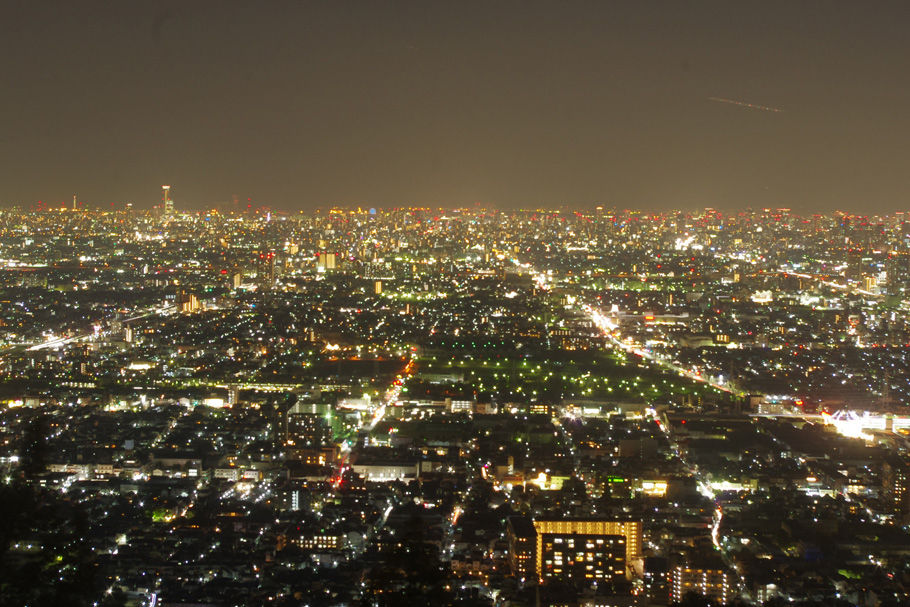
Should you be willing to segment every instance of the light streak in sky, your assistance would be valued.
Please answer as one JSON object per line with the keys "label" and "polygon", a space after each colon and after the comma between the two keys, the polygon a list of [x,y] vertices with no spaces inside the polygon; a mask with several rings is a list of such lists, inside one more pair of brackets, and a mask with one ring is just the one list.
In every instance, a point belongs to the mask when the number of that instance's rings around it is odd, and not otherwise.
{"label": "light streak in sky", "polygon": [[779,108],[749,103],[744,101],[743,101],[711,96],[707,98],[708,100],[735,105],[747,108],[778,113],[785,111]]}

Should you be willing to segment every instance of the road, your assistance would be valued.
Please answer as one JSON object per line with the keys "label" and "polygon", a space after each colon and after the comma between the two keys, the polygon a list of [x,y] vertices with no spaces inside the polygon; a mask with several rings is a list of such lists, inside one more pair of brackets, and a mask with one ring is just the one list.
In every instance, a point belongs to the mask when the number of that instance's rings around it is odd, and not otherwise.
{"label": "road", "polygon": [[[665,414],[661,414],[652,409],[647,413],[654,419],[665,434],[672,450],[695,480],[699,492],[714,503],[714,508],[710,533],[713,545],[720,555],[727,567],[739,573],[733,560],[722,543],[721,526],[723,518],[723,511],[716,497],[716,493],[710,486],[707,477],[699,470],[697,466],[689,462],[683,455],[673,434],[672,426]],[[747,600],[751,599],[747,589],[741,586],[740,591]]]}
{"label": "road", "polygon": [[824,280],[814,275],[790,271],[781,269],[771,271],[783,275],[812,280],[829,287],[846,292],[850,292],[870,297],[877,298],[883,297],[882,294],[876,293],[850,285],[847,285]]}
{"label": "road", "polygon": [[628,353],[636,355],[657,365],[662,368],[673,372],[680,376],[697,382],[702,383],[731,394],[741,395],[741,392],[732,387],[728,382],[721,383],[704,376],[699,372],[694,372],[671,362],[645,348],[634,346],[626,343],[617,335],[618,325],[612,321],[598,310],[589,304],[584,304],[579,307],[604,334],[614,346]]}
{"label": "road", "polygon": [[[391,405],[398,401],[402,390],[405,384],[413,375],[416,370],[416,366],[412,358],[385,392],[382,398],[378,402],[377,406],[371,410],[372,414],[368,423],[364,424],[362,420],[360,426],[350,433],[355,436],[362,431],[371,432],[381,422]],[[348,462],[350,455],[350,446],[347,441],[343,441],[341,446],[342,452],[332,477],[334,486],[337,488],[340,484],[343,473],[348,466]]]}
{"label": "road", "polygon": [[[27,351],[37,351],[47,349],[54,349],[86,339],[97,338],[109,335],[111,330],[106,331],[85,333],[69,337],[63,337],[50,340],[37,344],[32,345],[27,347]],[[168,313],[176,310],[176,305],[168,305],[164,306],[156,306],[137,315],[121,321],[121,323],[125,323],[157,315]]]}
{"label": "road", "polygon": [[[743,392],[738,390],[728,382],[717,382],[701,374],[675,364],[654,353],[647,349],[625,343],[618,333],[618,325],[592,305],[583,303],[576,303],[576,309],[591,320],[603,333],[613,347],[626,352],[640,357],[653,363],[659,367],[696,382],[705,384],[727,393],[743,397]],[[511,259],[514,264],[531,273],[534,277],[534,282],[541,291],[546,291],[552,278],[549,274],[536,270],[529,264],[520,262],[516,259]]]}

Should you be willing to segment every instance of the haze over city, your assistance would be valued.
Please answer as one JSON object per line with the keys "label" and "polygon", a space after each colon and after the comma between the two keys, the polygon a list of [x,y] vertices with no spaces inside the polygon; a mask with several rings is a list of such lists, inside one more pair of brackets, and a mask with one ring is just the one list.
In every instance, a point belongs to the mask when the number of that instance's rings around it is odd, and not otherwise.
{"label": "haze over city", "polygon": [[90,1],[75,3],[6,2],[0,11],[0,64],[5,82],[0,111],[6,118],[0,136],[0,205],[68,202],[74,193],[96,205],[129,202],[148,209],[160,183],[177,183],[186,208],[201,208],[237,197],[292,211],[340,204],[465,206],[479,203],[505,209],[599,204],[644,210],[785,207],[801,212],[890,212],[908,207],[907,147],[910,53],[906,53],[907,5],[899,2],[685,2],[614,3],[602,2],[382,2],[357,4],[301,2],[173,2],[115,3]]}

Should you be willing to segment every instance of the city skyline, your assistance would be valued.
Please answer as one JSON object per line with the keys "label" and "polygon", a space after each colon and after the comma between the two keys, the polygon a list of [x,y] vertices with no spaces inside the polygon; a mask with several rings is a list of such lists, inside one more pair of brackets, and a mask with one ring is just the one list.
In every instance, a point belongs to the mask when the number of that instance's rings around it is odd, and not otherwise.
{"label": "city skyline", "polygon": [[[801,212],[797,209],[782,206],[746,207],[727,209],[707,206],[687,208],[676,207],[667,209],[636,207],[592,203],[585,205],[563,204],[509,207],[478,202],[470,205],[416,204],[372,205],[364,203],[336,203],[307,209],[275,207],[266,202],[250,197],[232,196],[230,201],[216,201],[203,205],[184,206],[174,199],[172,185],[162,185],[158,191],[158,199],[149,199],[139,203],[132,201],[122,201],[103,203],[85,200],[76,193],[68,200],[49,201],[39,200],[26,205],[13,205],[0,210],[41,212],[46,211],[127,211],[160,213],[167,205],[171,214],[204,215],[212,212],[234,214],[267,212],[282,216],[298,215],[303,216],[331,213],[362,213],[408,211],[431,211],[445,212],[479,210],[505,214],[530,212],[559,214],[564,213],[582,214],[587,213],[631,214],[636,215],[659,217],[670,215],[697,216],[706,213],[716,213],[721,216],[742,216],[757,212],[781,212],[794,217],[826,217],[837,216],[880,219],[910,215],[910,210],[897,208],[885,213],[876,213],[835,209],[824,212]],[[168,200],[164,200],[163,190],[168,191]]]}

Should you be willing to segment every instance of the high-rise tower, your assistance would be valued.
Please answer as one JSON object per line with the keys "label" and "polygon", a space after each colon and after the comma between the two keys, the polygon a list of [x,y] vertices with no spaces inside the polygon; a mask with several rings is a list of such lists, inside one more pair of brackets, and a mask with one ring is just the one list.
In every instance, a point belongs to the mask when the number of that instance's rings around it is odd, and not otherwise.
{"label": "high-rise tower", "polygon": [[173,202],[170,198],[169,193],[171,186],[169,185],[163,185],[162,188],[162,216],[166,218],[173,217],[174,213],[174,207]]}

